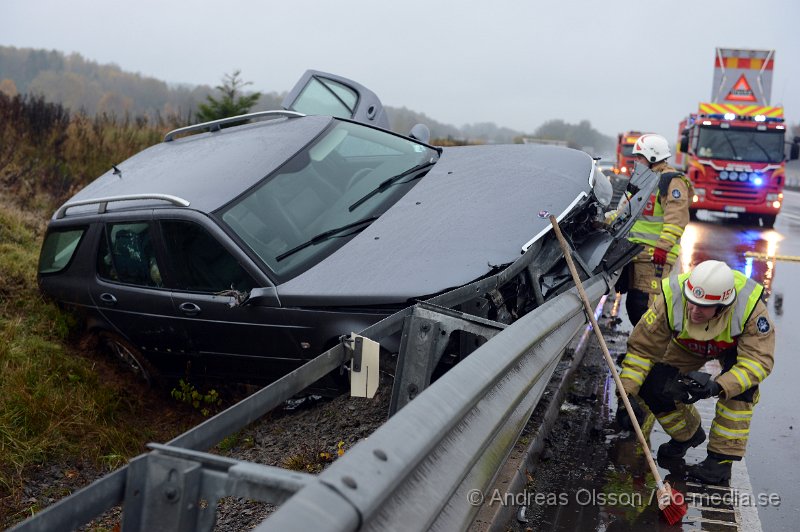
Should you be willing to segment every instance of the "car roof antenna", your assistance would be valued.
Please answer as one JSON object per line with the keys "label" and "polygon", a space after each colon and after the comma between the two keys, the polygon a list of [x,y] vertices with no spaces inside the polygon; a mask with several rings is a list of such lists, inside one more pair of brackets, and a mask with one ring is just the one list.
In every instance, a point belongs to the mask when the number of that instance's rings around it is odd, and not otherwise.
{"label": "car roof antenna", "polygon": [[113,172],[112,172],[113,174],[121,177],[122,173],[121,171],[116,165],[112,164]]}

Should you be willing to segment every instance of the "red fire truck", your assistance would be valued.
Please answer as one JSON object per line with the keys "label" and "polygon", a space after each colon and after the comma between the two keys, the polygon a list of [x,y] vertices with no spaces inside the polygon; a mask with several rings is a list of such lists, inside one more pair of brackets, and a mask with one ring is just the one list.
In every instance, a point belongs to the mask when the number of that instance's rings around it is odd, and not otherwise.
{"label": "red fire truck", "polygon": [[[759,219],[764,227],[772,227],[782,205],[785,180],[785,126],[783,108],[769,105],[775,51],[749,50],[716,48],[713,90],[711,102],[699,104],[699,110],[680,121],[678,147],[675,159],[694,185],[694,194],[690,212],[694,220],[697,209],[722,212],[736,213],[741,221],[758,225]],[[789,151],[789,159],[797,159],[800,151],[799,138],[795,138]]]}

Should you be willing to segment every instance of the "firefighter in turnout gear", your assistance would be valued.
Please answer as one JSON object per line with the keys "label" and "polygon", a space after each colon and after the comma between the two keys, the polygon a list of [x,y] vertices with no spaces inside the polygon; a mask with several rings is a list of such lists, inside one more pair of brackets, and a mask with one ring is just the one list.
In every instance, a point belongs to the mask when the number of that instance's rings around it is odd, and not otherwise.
{"label": "firefighter in turnout gear", "polygon": [[667,140],[660,135],[646,134],[638,138],[634,145],[633,152],[639,164],[644,164],[661,177],[655,194],[651,195],[645,209],[630,231],[629,240],[643,245],[644,249],[621,275],[627,276],[624,282],[628,287],[626,309],[632,325],[637,324],[649,305],[660,292],[661,277],[667,278],[680,252],[680,239],[690,218],[689,211],[692,188],[687,178],[668,164],[667,160],[671,155]]}
{"label": "firefighter in turnout gear", "polygon": [[[718,261],[709,260],[698,265],[690,272],[664,279],[661,284],[662,297],[657,298],[631,333],[622,366],[621,379],[625,393],[642,398],[671,439],[658,448],[658,463],[682,460],[688,449],[700,445],[706,438],[699,414],[693,403],[700,399],[717,396],[716,413],[711,425],[707,459],[688,468],[688,475],[704,483],[720,484],[730,480],[732,462],[744,456],[753,409],[759,398],[759,384],[772,372],[775,341],[774,325],[762,298],[763,286]],[[715,379],[700,370],[707,360],[718,358],[723,370]]]}

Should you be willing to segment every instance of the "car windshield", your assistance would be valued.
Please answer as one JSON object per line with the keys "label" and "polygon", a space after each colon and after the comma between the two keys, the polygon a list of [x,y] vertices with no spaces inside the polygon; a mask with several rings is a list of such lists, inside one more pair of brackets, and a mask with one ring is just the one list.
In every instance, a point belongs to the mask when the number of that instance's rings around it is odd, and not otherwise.
{"label": "car windshield", "polygon": [[701,128],[697,146],[697,152],[698,156],[717,159],[766,163],[780,163],[784,157],[784,130],[762,131],[754,129],[733,129]]}
{"label": "car windshield", "polygon": [[[259,185],[221,211],[222,219],[274,273],[278,281],[284,281],[306,270],[332,253],[369,224],[358,222],[379,216],[407,192],[439,157],[436,150],[407,138],[351,122],[337,120],[321,137],[295,155]],[[414,168],[420,168],[395,180],[391,179]]]}

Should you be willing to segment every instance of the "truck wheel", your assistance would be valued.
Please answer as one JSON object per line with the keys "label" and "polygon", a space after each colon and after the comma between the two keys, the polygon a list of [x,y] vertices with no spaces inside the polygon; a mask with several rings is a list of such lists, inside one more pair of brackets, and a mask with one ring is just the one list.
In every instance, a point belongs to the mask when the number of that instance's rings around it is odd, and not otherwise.
{"label": "truck wheel", "polygon": [[761,218],[761,222],[764,228],[773,228],[776,218],[777,215],[762,215]]}
{"label": "truck wheel", "polygon": [[156,388],[160,383],[160,376],[153,366],[139,350],[122,337],[112,332],[104,331],[99,334],[99,338],[101,347],[107,350],[123,369],[132,373],[140,380],[145,382],[148,386]]}
{"label": "truck wheel", "polygon": [[689,209],[689,216],[691,221],[696,221],[698,220],[697,215],[697,210],[695,209]]}

